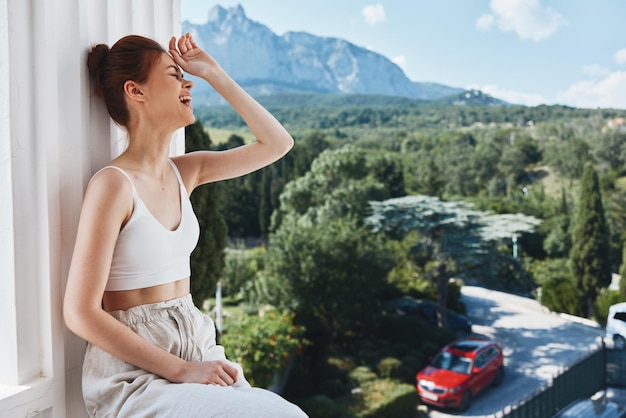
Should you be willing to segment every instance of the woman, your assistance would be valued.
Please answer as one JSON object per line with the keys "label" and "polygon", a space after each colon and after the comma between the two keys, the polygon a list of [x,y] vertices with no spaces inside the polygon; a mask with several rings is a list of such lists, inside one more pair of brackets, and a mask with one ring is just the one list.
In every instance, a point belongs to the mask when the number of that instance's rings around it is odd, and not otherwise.
{"label": "woman", "polygon": [[[128,145],[125,151],[92,177],[85,193],[64,301],[64,315],[68,328],[89,342],[83,366],[83,394],[90,417],[307,417],[298,407],[267,390],[249,387],[238,364],[226,360],[222,347],[216,345],[214,323],[194,307],[189,294],[190,278],[189,256],[198,241],[198,223],[189,201],[189,194],[199,185],[244,175],[272,163],[286,154],[293,145],[293,140],[281,124],[233,81],[211,56],[198,47],[190,34],[169,41],[169,53],[153,40],[138,36],[126,36],[111,47],[101,44],[93,47],[88,56],[88,67],[95,80],[94,92],[102,96],[112,119],[128,131]],[[172,135],[178,129],[194,122],[190,93],[193,83],[183,78],[181,69],[205,80],[233,106],[257,138],[257,142],[222,152],[200,151],[168,158]]]}

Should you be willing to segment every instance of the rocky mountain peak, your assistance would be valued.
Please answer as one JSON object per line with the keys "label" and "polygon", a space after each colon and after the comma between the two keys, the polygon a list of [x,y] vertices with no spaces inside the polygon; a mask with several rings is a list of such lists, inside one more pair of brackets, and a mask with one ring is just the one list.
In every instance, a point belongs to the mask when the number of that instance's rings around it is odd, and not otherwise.
{"label": "rocky mountain peak", "polygon": [[[423,99],[432,99],[460,92],[464,90],[433,83],[420,83],[409,80],[399,66],[382,55],[339,38],[321,37],[304,32],[289,32],[281,36],[276,35],[267,26],[247,18],[242,5],[226,9],[218,5],[211,8],[206,24],[193,24],[187,21],[183,22],[183,32],[191,32],[199,44],[217,59],[230,75],[252,94],[258,96],[289,92],[381,94]],[[194,101],[207,104],[220,103],[220,98],[204,83],[196,83]]]}

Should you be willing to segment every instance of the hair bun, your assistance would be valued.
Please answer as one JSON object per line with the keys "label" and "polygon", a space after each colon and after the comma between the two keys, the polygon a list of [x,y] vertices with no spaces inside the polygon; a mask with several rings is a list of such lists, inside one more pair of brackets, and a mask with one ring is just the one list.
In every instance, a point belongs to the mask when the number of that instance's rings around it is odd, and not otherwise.
{"label": "hair bun", "polygon": [[108,46],[104,44],[95,45],[89,52],[87,59],[87,65],[90,75],[94,78],[95,84],[94,89],[94,93],[100,94],[102,81],[101,79],[102,75],[102,68],[106,65],[108,56],[110,50]]}

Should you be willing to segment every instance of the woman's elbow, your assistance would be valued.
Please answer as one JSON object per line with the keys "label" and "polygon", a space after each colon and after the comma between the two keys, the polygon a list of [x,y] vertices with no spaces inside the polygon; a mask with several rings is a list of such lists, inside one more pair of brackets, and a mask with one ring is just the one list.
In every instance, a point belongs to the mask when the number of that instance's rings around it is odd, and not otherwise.
{"label": "woman's elbow", "polygon": [[76,333],[77,323],[77,316],[75,307],[65,299],[63,306],[63,317],[66,327],[73,332]]}
{"label": "woman's elbow", "polygon": [[287,134],[285,139],[284,141],[283,154],[281,155],[285,155],[294,147],[295,143],[295,142],[292,136],[288,134]]}
{"label": "woman's elbow", "polygon": [[63,304],[63,316],[66,327],[71,331],[77,335],[81,336],[83,334],[82,330],[84,327],[84,320],[85,316],[82,312],[80,305],[76,303],[76,301],[66,298]]}

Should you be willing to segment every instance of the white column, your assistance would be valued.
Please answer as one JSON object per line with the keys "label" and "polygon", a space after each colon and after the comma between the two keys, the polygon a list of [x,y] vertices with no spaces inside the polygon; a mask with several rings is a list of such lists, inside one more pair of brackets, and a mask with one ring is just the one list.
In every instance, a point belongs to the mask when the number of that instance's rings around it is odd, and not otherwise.
{"label": "white column", "polygon": [[[80,387],[82,360],[85,343],[66,329],[62,319],[62,297],[74,242],[83,193],[90,176],[123,149],[119,141],[125,133],[109,120],[103,101],[91,94],[86,65],[87,48],[96,43],[111,44],[124,35],[134,33],[151,37],[165,45],[170,36],[180,33],[180,0],[0,0],[0,418],[22,416],[51,418],[86,417]],[[184,137],[181,129],[172,144],[172,154],[184,153]]]}

